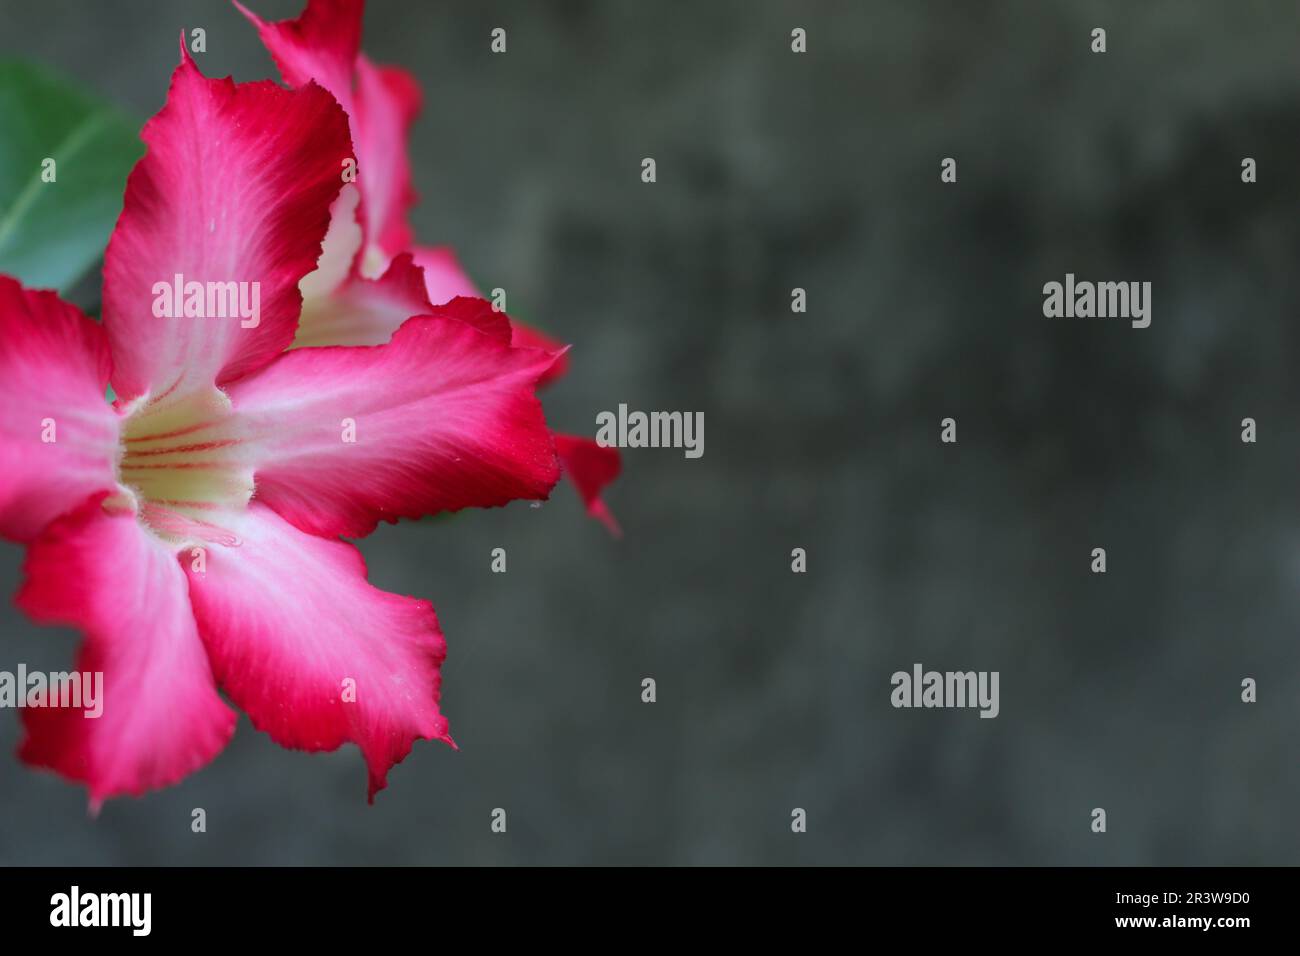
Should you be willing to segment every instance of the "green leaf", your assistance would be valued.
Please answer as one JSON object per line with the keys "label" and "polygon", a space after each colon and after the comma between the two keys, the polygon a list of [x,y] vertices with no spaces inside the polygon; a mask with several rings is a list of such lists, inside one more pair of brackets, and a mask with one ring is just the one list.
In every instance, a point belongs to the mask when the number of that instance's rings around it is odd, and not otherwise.
{"label": "green leaf", "polygon": [[[144,150],[137,133],[140,125],[110,105],[80,91],[36,66],[12,60],[0,60],[0,272],[16,277],[28,286],[66,290],[101,257],[122,205],[126,176]],[[43,180],[46,159],[54,160],[52,183]]]}

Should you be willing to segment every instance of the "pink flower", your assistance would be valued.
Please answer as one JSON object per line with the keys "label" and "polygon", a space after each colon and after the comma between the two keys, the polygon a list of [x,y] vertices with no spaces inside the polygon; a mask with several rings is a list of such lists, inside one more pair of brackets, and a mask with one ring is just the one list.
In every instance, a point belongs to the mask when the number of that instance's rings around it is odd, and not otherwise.
{"label": "pink flower", "polygon": [[[21,759],[85,783],[94,809],[109,797],[170,785],[210,761],[231,737],[237,719],[217,689],[283,746],[316,751],[356,742],[368,764],[370,799],[417,739],[452,740],[438,706],[444,640],[431,604],[371,587],[359,552],[340,537],[364,536],[381,521],[547,496],[560,475],[553,441],[534,390],[556,360],[551,351],[517,347],[478,303],[462,298],[433,309],[412,287],[424,283],[407,256],[395,256],[377,281],[353,276],[341,293],[393,322],[383,344],[292,348],[304,307],[299,282],[330,259],[322,250],[345,159],[353,155],[347,116],[329,92],[310,82],[290,91],[268,82],[242,84],[204,78],[183,49],[165,106],[143,129],[148,151],[128,179],[123,210],[105,256],[102,328],[54,295],[0,279],[0,534],[30,545],[18,604],[39,622],[73,625],[86,634],[77,668],[103,672],[103,714],[97,720],[73,709],[25,709]],[[391,250],[403,237],[390,215],[401,195],[365,194],[376,248]],[[257,316],[213,317],[213,288],[244,283],[259,291]],[[198,283],[199,297],[158,309],[172,283]]]}
{"label": "pink flower", "polygon": [[[374,65],[360,50],[364,0],[311,0],[299,18],[268,24],[235,0],[235,4],[256,27],[288,86],[302,87],[313,81],[332,93],[349,116],[356,153],[356,183],[345,188],[336,203],[320,271],[306,280],[297,344],[375,344],[387,341],[409,314],[461,297],[481,296],[449,247],[415,246],[406,213],[416,200],[407,155],[408,129],[421,108],[421,94],[415,78],[400,68]],[[618,524],[601,499],[601,491],[618,476],[621,465],[619,453],[586,437],[556,436],[560,460],[593,517],[600,519],[617,536]],[[540,348],[557,354],[556,362],[544,373],[539,384],[548,384],[566,373],[569,361],[553,338],[507,318],[497,331],[516,347]]]}

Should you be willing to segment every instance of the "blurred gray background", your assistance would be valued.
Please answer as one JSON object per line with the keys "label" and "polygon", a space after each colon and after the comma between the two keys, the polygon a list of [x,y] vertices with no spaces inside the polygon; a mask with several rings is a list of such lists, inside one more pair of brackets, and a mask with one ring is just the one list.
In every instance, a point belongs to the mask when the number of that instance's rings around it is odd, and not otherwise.
{"label": "blurred gray background", "polygon": [[[414,71],[427,97],[413,140],[419,239],[455,244],[480,285],[508,289],[510,311],[574,344],[572,373],[545,397],[556,428],[593,433],[596,412],[618,406],[705,412],[705,457],[632,449],[609,500],[627,535],[612,542],[563,485],[550,502],[381,529],[361,545],[379,587],[433,599],[449,642],[443,702],[461,751],[420,742],[370,808],[356,748],[315,756],[281,750],[243,720],[230,748],[178,787],[86,816],[84,790],[17,763],[18,714],[0,711],[0,864],[850,864],[1293,864],[1299,862],[1300,577],[1300,325],[1300,19],[1295,2],[1026,2],[375,2],[366,14],[366,52]],[[276,75],[253,30],[222,0],[0,3],[0,50],[47,62],[145,118],[162,104],[181,26],[207,28],[204,72],[247,80]],[[891,708],[889,674],[912,666],[1001,671],[1001,716]],[[1153,282],[1153,324],[1043,318],[1040,287],[1064,276]],[[0,668],[60,669],[72,661],[74,634],[30,626],[8,602],[0,614]],[[21,550],[0,545],[0,587],[17,588]],[[297,15],[298,0],[252,0],[267,18]],[[939,420],[957,418],[959,444],[940,445]],[[1107,548],[1109,573],[1089,573],[1091,548]],[[490,54],[489,31],[508,29],[509,53]],[[958,184],[939,183],[944,156],[959,159]],[[509,573],[489,573],[489,551],[507,548]],[[1108,29],[1108,54],[1088,51],[1092,27]],[[808,314],[790,314],[793,286],[808,289]],[[1240,443],[1242,417],[1258,419],[1259,443]],[[789,52],[792,27],[808,30],[809,53]],[[1258,160],[1259,183],[1240,183],[1242,157]],[[490,833],[492,808],[508,809],[509,833]],[[1259,703],[1239,702],[1245,676],[1259,680]],[[643,156],[657,158],[659,182],[640,183]],[[790,573],[794,546],[808,549],[808,574]],[[791,808],[807,809],[808,833],[790,833]],[[640,702],[642,677],[658,680],[658,703]],[[190,832],[191,808],[207,809],[208,833]],[[1096,806],[1109,812],[1106,835],[1088,828]]]}

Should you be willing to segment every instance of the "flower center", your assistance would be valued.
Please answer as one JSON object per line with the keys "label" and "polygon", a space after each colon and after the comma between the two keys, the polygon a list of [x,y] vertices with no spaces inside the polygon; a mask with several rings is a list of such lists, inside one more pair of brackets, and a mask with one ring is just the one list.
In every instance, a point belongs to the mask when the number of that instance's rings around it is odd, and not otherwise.
{"label": "flower center", "polygon": [[118,468],[118,482],[133,492],[141,519],[164,538],[190,537],[195,533],[194,524],[209,525],[224,511],[243,510],[253,492],[253,468],[239,458],[239,440],[234,435],[230,402],[223,392],[216,388],[179,399],[162,396],[158,401],[145,398],[127,414],[122,433],[122,452]]}

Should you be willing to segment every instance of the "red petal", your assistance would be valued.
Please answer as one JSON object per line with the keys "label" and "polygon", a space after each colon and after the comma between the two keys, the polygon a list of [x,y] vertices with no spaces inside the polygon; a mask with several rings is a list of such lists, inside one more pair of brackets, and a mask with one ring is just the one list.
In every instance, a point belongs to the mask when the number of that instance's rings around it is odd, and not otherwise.
{"label": "red petal", "polygon": [[355,109],[352,115],[358,153],[359,182],[362,193],[361,213],[367,241],[377,245],[390,257],[409,248],[413,239],[406,213],[419,199],[412,186],[408,154],[409,130],[421,107],[421,96],[418,84],[410,74],[398,68],[374,66],[363,54],[358,61]]}
{"label": "red petal", "polygon": [[516,320],[511,319],[512,337],[512,345],[517,348],[540,349],[554,355],[555,360],[538,381],[538,387],[542,388],[565,375],[569,367],[569,360],[566,346],[541,332]]}
{"label": "red petal", "polygon": [[30,547],[25,567],[26,581],[16,600],[37,622],[77,626],[87,634],[76,664],[80,672],[102,672],[102,715],[87,718],[84,709],[24,709],[27,734],[19,754],[26,763],[47,767],[88,786],[93,807],[110,797],[169,786],[210,761],[232,737],[237,717],[219,698],[191,610],[186,579],[172,550],[138,524],[130,513],[107,514],[96,497],[50,526]]}
{"label": "red petal", "polygon": [[275,62],[286,84],[293,87],[302,87],[313,81],[327,90],[350,113],[355,65],[360,51],[364,0],[312,0],[298,19],[266,23],[237,0],[233,4],[256,26],[263,41]]}
{"label": "red petal", "polygon": [[369,766],[369,797],[385,786],[387,769],[407,756],[415,739],[449,739],[447,722],[438,709],[441,664],[446,646],[429,602],[386,593],[367,584],[365,563],[352,545],[303,533],[256,502],[247,511],[221,519],[240,539],[239,546],[211,548],[204,575],[189,571],[195,613],[219,682],[233,701],[250,715],[254,725],[282,745],[312,751],[333,750],[348,741],[358,744]]}
{"label": "red petal", "polygon": [[589,514],[602,522],[615,537],[621,537],[621,529],[601,497],[602,490],[615,480],[621,471],[621,456],[616,448],[602,446],[590,438],[556,433],[554,437],[556,449],[565,473],[571,480],[587,508]]}
{"label": "red petal", "polygon": [[[389,521],[467,507],[500,505],[517,498],[546,498],[560,473],[534,385],[553,358],[536,350],[514,349],[458,320],[428,316],[408,320],[386,346],[296,349],[287,353],[262,372],[231,386],[229,393],[249,461],[255,469],[256,495],[306,532],[353,537],[368,534],[380,519]],[[344,421],[355,424],[350,437]]]}
{"label": "red petal", "polygon": [[480,292],[464,270],[455,252],[450,246],[432,247],[417,246],[412,250],[415,262],[423,269],[430,301],[436,304],[446,302],[458,296],[471,297],[481,297]]}
{"label": "red petal", "polygon": [[[479,299],[481,294],[465,272],[451,246],[437,247],[416,247],[413,254],[415,263],[423,269],[429,300],[433,303],[447,303],[456,298]],[[562,353],[565,346],[553,338],[514,319],[509,319],[512,335],[512,344],[516,347],[542,349],[556,354],[556,360],[538,381],[539,388],[549,384],[567,373],[569,365],[568,357]]]}
{"label": "red petal", "polygon": [[409,128],[420,110],[421,95],[414,77],[400,69],[375,65],[360,54],[362,7],[360,0],[311,0],[298,19],[267,23],[236,3],[255,26],[287,84],[298,88],[313,80],[331,92],[348,114],[357,153],[357,183],[362,193],[361,218],[365,231],[366,247],[377,246],[388,258],[407,249],[412,241],[406,214],[417,198],[412,188],[407,150]]}
{"label": "red petal", "polygon": [[[289,92],[269,82],[243,84],[204,78],[186,54],[173,76],[167,104],[142,130],[149,149],[128,180],[123,210],[105,256],[104,321],[114,359],[113,385],[119,396],[130,399],[145,391],[183,393],[234,380],[266,364],[291,343],[301,307],[298,281],[314,269],[329,222],[329,208],[341,186],[342,160],[351,154],[346,118],[329,94],[316,86]],[[173,283],[179,273],[185,282],[260,283],[260,325],[244,329],[239,315],[230,318],[156,317],[154,283]]]}
{"label": "red petal", "polygon": [[493,309],[490,303],[482,298],[459,296],[443,304],[431,308],[430,313],[456,319],[478,329],[504,344],[512,344],[513,332],[509,317],[504,313]]}
{"label": "red petal", "polygon": [[111,369],[107,342],[100,327],[51,292],[26,290],[11,278],[0,276],[0,471],[0,536],[29,541],[54,518],[78,505],[96,491],[113,488],[119,429],[118,417],[104,397]]}

